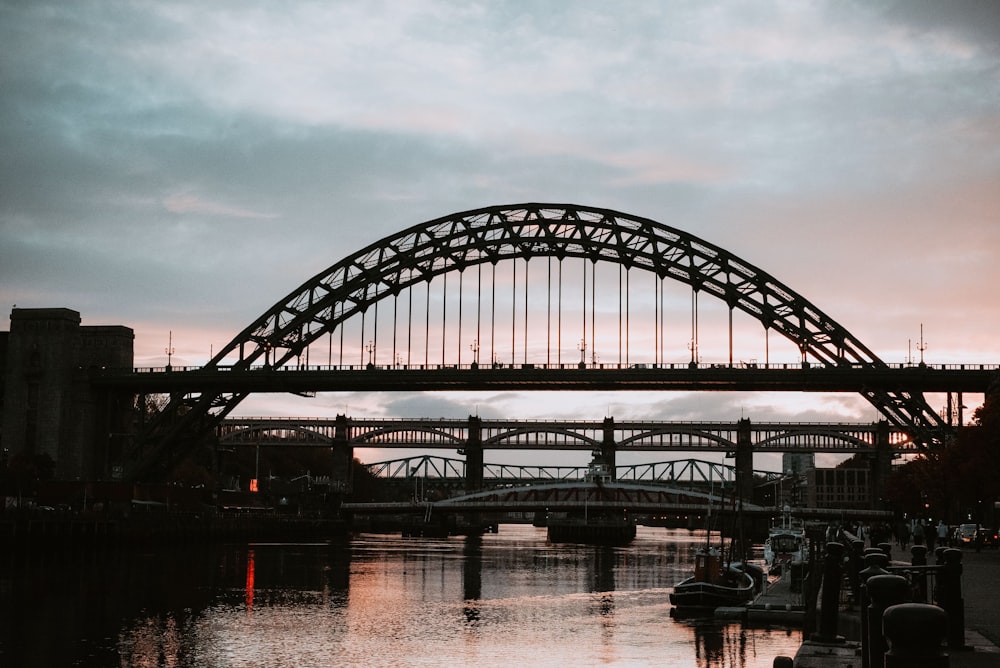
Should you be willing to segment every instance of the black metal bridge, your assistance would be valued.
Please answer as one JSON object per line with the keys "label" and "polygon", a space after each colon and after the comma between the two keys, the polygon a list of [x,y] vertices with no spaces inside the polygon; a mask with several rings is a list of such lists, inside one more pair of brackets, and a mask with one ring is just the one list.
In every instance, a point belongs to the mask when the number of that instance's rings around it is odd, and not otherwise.
{"label": "black metal bridge", "polygon": [[862,393],[871,388],[888,388],[909,394],[958,392],[985,393],[1000,369],[998,364],[964,365],[897,364],[876,366],[860,364],[844,364],[832,367],[819,365],[742,363],[737,365],[696,363],[637,364],[599,363],[554,364],[538,363],[496,363],[486,367],[476,364],[431,364],[309,365],[289,364],[277,368],[260,365],[242,369],[234,367],[185,367],[94,370],[94,382],[98,386],[135,391],[172,393],[221,392],[285,392],[301,394],[329,391],[507,391],[546,390],[587,391],[610,390],[667,391],[777,391]]}
{"label": "black metal bridge", "polygon": [[[610,418],[595,421],[573,420],[547,420],[431,419],[339,418],[234,417],[225,419],[218,428],[219,443],[240,446],[298,447],[309,446],[330,447],[338,443],[353,448],[387,448],[463,450],[473,442],[484,450],[578,450],[591,451],[613,444],[617,453],[661,451],[733,453],[739,448],[741,424],[736,422],[619,421]],[[783,452],[874,453],[882,439],[895,453],[914,452],[919,447],[905,430],[881,423],[757,423],[744,420],[754,453]]]}
{"label": "black metal bridge", "polygon": [[[887,364],[831,317],[771,275],[718,246],[663,223],[610,210],[567,204],[529,204],[489,207],[450,215],[405,229],[348,256],[314,276],[254,320],[201,369],[95,370],[93,384],[112,390],[170,394],[169,404],[134,438],[135,448],[121,455],[127,478],[147,477],[180,447],[180,435],[213,430],[251,392],[294,392],[388,390],[769,390],[858,392],[916,444],[944,444],[951,425],[926,403],[923,392],[987,392],[997,366],[958,368]],[[777,358],[792,358],[794,364],[774,364],[771,345]]]}

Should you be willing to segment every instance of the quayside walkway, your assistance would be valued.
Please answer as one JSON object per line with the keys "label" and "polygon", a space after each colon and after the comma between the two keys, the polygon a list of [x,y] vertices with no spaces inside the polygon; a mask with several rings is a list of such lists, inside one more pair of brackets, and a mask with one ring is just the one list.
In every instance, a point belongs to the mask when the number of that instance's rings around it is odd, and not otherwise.
{"label": "quayside walkway", "polygon": [[[932,664],[936,666],[946,665],[950,668],[995,668],[1000,666],[1000,550],[984,549],[978,552],[971,548],[963,548],[961,589],[964,614],[964,649],[955,649],[946,645],[942,649],[947,655],[947,664]],[[842,606],[838,634],[848,638],[842,645],[805,641],[794,659],[779,657],[775,659],[774,666],[795,666],[799,668],[863,668],[861,645],[856,631],[860,628],[859,605]],[[910,565],[911,552],[892,544],[890,566]],[[935,562],[932,556],[928,561]]]}

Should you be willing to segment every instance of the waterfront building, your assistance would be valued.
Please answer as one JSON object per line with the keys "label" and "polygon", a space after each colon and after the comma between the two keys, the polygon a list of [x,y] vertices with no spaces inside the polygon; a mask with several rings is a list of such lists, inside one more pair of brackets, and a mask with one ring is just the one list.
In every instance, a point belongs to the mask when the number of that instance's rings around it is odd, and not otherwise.
{"label": "waterfront building", "polygon": [[10,331],[0,333],[0,450],[8,462],[31,459],[52,460],[52,477],[65,480],[107,478],[110,462],[116,461],[133,416],[132,401],[97,395],[91,388],[87,378],[91,369],[103,367],[132,368],[134,331],[126,326],[82,326],[80,312],[65,308],[13,308],[10,317]]}

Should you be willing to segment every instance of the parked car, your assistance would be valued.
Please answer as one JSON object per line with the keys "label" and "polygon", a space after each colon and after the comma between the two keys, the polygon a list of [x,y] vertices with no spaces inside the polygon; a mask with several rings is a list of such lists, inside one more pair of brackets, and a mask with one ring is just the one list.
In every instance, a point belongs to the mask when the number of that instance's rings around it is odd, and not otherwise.
{"label": "parked car", "polygon": [[996,529],[980,528],[978,531],[978,535],[977,540],[982,547],[989,547],[993,549],[998,549],[1000,546],[1000,532]]}
{"label": "parked car", "polygon": [[969,523],[959,525],[956,535],[956,539],[960,545],[968,545],[973,543],[976,537],[977,525]]}

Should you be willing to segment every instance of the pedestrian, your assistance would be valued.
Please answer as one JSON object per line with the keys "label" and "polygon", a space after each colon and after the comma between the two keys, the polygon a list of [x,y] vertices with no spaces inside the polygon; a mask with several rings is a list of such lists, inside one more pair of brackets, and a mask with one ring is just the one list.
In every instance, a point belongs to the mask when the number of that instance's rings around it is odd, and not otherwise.
{"label": "pedestrian", "polygon": [[925,536],[924,528],[922,520],[918,520],[915,525],[912,533],[913,537],[913,541],[915,545],[923,545]]}
{"label": "pedestrian", "polygon": [[949,527],[940,519],[936,529],[937,533],[938,545],[948,547],[949,545]]}
{"label": "pedestrian", "polygon": [[924,530],[928,554],[932,554],[934,552],[937,534],[936,530],[929,521],[927,528],[926,526]]}
{"label": "pedestrian", "polygon": [[897,547],[906,550],[908,546],[910,535],[910,528],[908,523],[904,520],[896,524],[895,535]]}

